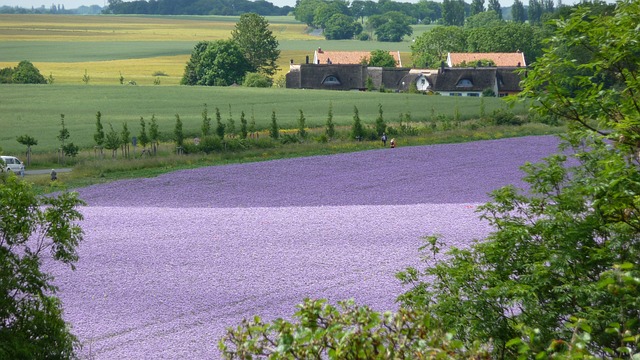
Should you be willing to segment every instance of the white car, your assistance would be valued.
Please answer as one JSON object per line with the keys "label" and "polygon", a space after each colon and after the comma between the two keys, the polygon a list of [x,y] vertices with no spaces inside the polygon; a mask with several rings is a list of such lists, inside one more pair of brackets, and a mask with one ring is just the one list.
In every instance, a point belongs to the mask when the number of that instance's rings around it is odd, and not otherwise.
{"label": "white car", "polygon": [[0,172],[6,172],[4,171],[12,172],[23,177],[25,168],[24,163],[17,158],[12,156],[0,156],[1,161],[0,164]]}

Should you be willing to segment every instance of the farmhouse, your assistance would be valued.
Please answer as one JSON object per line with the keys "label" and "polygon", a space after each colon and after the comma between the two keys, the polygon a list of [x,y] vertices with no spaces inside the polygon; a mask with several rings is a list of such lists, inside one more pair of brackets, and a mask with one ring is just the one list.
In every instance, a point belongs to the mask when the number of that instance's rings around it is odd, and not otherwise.
{"label": "farmhouse", "polygon": [[519,84],[521,79],[520,74],[516,72],[517,67],[456,68],[441,66],[438,70],[423,69],[370,67],[360,64],[290,64],[290,70],[286,75],[286,88],[338,90],[365,90],[369,87],[394,91],[407,91],[414,85],[418,91],[437,93],[444,96],[481,96],[488,93],[492,93],[499,96],[504,96],[517,93],[521,90]]}

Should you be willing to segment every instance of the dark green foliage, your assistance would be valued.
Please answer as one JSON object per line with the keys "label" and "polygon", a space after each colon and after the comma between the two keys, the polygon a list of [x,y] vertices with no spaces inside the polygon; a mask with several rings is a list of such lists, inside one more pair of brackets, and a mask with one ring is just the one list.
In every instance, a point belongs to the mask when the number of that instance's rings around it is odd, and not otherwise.
{"label": "dark green foliage", "polygon": [[96,114],[96,131],[94,134],[94,140],[97,146],[101,146],[104,144],[105,140],[105,135],[102,123],[101,122],[101,118],[102,114],[99,110]]}
{"label": "dark green foliage", "polygon": [[364,128],[361,121],[358,108],[354,105],[354,110],[353,121],[350,135],[352,139],[360,140],[364,139],[365,133]]}
{"label": "dark green foliage", "polygon": [[[249,65],[249,69],[245,71],[258,72],[271,76],[276,72],[277,68],[276,62],[281,54],[278,48],[278,42],[269,27],[268,21],[263,17],[255,13],[243,13],[232,32],[232,41],[236,45],[247,61]],[[235,81],[237,84],[241,81]]]}
{"label": "dark green foliage", "polygon": [[325,125],[325,134],[326,136],[329,140],[335,137],[335,126],[333,122],[333,106],[330,102],[329,106],[327,118]]}
{"label": "dark green foliage", "polygon": [[396,62],[394,58],[388,51],[382,50],[373,50],[370,54],[368,66],[381,67],[396,67]]}
{"label": "dark green foliage", "polygon": [[222,124],[220,111],[218,107],[217,106],[215,110],[216,122],[216,134],[221,140],[224,139],[225,131],[225,126],[223,123]]}
{"label": "dark green foliage", "polygon": [[463,60],[461,63],[454,65],[454,67],[495,67],[496,65],[494,61],[490,59],[479,59],[479,60],[469,63]]}
{"label": "dark green foliage", "polygon": [[375,129],[377,137],[383,136],[381,135],[386,132],[387,127],[383,117],[383,113],[382,104],[378,104],[378,115],[375,121]]}
{"label": "dark green foliage", "polygon": [[471,14],[472,16],[483,12],[485,11],[484,6],[484,0],[472,0],[471,3]]}
{"label": "dark green foliage", "polygon": [[353,301],[340,302],[337,306],[330,305],[324,300],[315,300],[305,299],[291,322],[279,319],[271,323],[265,323],[258,317],[245,321],[235,328],[229,328],[224,338],[220,340],[219,347],[225,359],[250,359],[256,354],[275,359],[285,358],[298,359],[403,359],[407,358],[460,359],[489,359],[489,348],[477,345],[465,347],[440,330],[435,319],[424,313],[401,308],[397,313],[388,312],[381,314],[373,311],[365,306],[356,306]]}
{"label": "dark green foliage", "polygon": [[[489,88],[485,89],[484,89],[482,93],[482,97],[495,97],[496,95],[493,89]],[[483,115],[485,114],[481,114],[481,117],[485,116]]]}
{"label": "dark green foliage", "polygon": [[48,83],[44,77],[34,65],[30,61],[23,60],[14,68],[6,68],[0,69],[0,83],[30,84],[43,84]]}
{"label": "dark green foliage", "polygon": [[233,118],[231,109],[231,105],[229,103],[229,116],[227,120],[227,122],[225,126],[225,131],[228,137],[235,137],[236,134],[235,121]]}
{"label": "dark green foliage", "polygon": [[0,240],[0,288],[0,359],[74,359],[78,342],[63,319],[61,302],[55,297],[57,289],[52,283],[53,277],[41,268],[42,258],[47,257],[73,268],[78,256],[76,249],[83,236],[82,229],[76,224],[83,218],[76,208],[84,203],[73,193],[64,193],[56,197],[38,197],[28,183],[21,181],[16,176],[0,176]]}
{"label": "dark green foliage", "polygon": [[61,119],[61,128],[57,137],[61,144],[61,148],[64,147],[66,140],[69,139],[70,135],[69,130],[66,128],[64,120],[65,116],[66,115],[62,114],[60,115]]}
{"label": "dark green foliage", "polygon": [[109,123],[110,130],[106,135],[106,139],[104,145],[106,149],[112,150],[112,158],[115,158],[117,151],[121,144],[121,139],[119,135],[114,129],[111,123]]}
{"label": "dark green foliage", "polygon": [[501,6],[499,0],[489,0],[488,3],[487,11],[492,11],[496,13],[498,15],[499,19],[502,19],[502,11]]}
{"label": "dark green foliage", "polygon": [[374,29],[374,32],[377,37],[378,41],[389,42],[398,42],[402,41],[403,37],[410,35],[414,32],[410,25],[412,21],[410,17],[398,11],[392,11],[379,15],[375,15],[370,17],[367,25]]}
{"label": "dark green foliage", "polygon": [[271,87],[273,82],[271,78],[266,75],[258,73],[251,72],[246,74],[243,84],[243,86],[249,87],[253,87],[266,88]]}
{"label": "dark green foliage", "polygon": [[300,114],[299,118],[298,119],[298,136],[302,139],[306,139],[308,134],[307,135],[306,124],[306,120],[304,116],[303,110],[299,110]]}
{"label": "dark green foliage", "polygon": [[523,120],[518,117],[512,112],[508,110],[504,109],[498,109],[493,112],[492,116],[493,122],[497,125],[522,125]]}
{"label": "dark green foliage", "polygon": [[525,22],[527,18],[526,13],[524,9],[524,6],[521,0],[514,0],[514,2],[511,8],[511,10],[512,20],[519,23],[523,23]]}
{"label": "dark green foliage", "polygon": [[150,141],[149,137],[147,134],[146,127],[146,123],[143,117],[140,117],[140,132],[138,138],[138,142],[142,145],[143,149],[147,147],[146,146]]}
{"label": "dark green foliage", "polygon": [[151,119],[150,121],[149,138],[152,145],[154,155],[155,155],[157,151],[157,146],[159,141],[160,133],[159,135],[159,130],[155,116],[155,114],[153,114]]}
{"label": "dark green foliage", "polygon": [[252,70],[252,66],[246,58],[240,47],[233,40],[219,40],[211,42],[203,41],[195,45],[190,59],[187,64],[181,83],[185,85],[193,85],[224,86],[241,83],[246,73]]}
{"label": "dark green foliage", "polygon": [[272,112],[271,121],[270,133],[270,137],[275,140],[279,139],[280,135],[279,128],[277,121],[276,113],[274,109]]}
{"label": "dark green foliage", "polygon": [[174,130],[174,135],[173,139],[175,142],[177,147],[180,147],[184,145],[184,140],[183,125],[181,120],[179,114],[176,114],[175,117],[176,118]]}
{"label": "dark green foliage", "polygon": [[242,139],[246,139],[248,135],[248,129],[247,122],[244,111],[241,111],[240,124],[241,122],[240,134],[240,138]]}
{"label": "dark green foliage", "polygon": [[77,156],[77,155],[79,151],[79,146],[73,144],[75,143],[71,142],[66,144],[61,148],[66,157],[67,156],[73,157]]}
{"label": "dark green foliage", "polygon": [[204,104],[204,105],[202,113],[202,123],[201,128],[202,136],[203,138],[209,136],[211,132],[211,119],[208,115],[208,111],[207,104]]}
{"label": "dark green foliage", "polygon": [[356,35],[362,32],[362,26],[350,16],[340,13],[335,13],[326,22],[324,29],[324,35],[327,40],[335,40],[352,39]]}
{"label": "dark green foliage", "polygon": [[465,4],[463,0],[443,0],[442,5],[442,18],[444,25],[451,26],[460,26],[464,25],[465,13]]}

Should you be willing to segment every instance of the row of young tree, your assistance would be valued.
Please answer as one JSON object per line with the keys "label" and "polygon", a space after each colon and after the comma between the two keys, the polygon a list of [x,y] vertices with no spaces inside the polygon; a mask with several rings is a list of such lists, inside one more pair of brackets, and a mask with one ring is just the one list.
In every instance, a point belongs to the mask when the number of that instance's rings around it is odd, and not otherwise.
{"label": "row of young tree", "polygon": [[559,117],[571,124],[559,152],[540,163],[523,165],[527,191],[508,186],[494,191],[490,202],[479,208],[479,215],[493,226],[492,234],[466,249],[448,249],[446,260],[434,264],[428,261],[445,247],[436,234],[426,237],[421,252],[426,263],[423,268],[409,268],[396,275],[409,289],[398,298],[399,311],[382,313],[348,302],[332,305],[323,300],[304,300],[291,320],[280,319],[267,323],[256,317],[229,329],[218,345],[226,358],[247,359],[255,357],[387,359],[392,358],[493,359],[633,359],[640,357],[640,132],[637,125],[640,120],[640,44],[637,40],[637,26],[640,22],[640,1],[622,0],[617,3],[614,14],[608,16],[584,6],[565,20],[559,21],[546,51],[530,69],[524,84],[523,100],[536,99],[535,107],[541,114]]}

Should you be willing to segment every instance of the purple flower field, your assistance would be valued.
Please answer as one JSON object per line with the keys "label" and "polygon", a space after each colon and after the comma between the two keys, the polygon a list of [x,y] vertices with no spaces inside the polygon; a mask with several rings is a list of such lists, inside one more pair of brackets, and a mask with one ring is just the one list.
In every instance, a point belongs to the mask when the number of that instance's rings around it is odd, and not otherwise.
{"label": "purple flower field", "polygon": [[218,359],[217,342],[227,327],[237,325],[243,317],[258,315],[268,320],[290,316],[305,297],[328,298],[331,302],[352,298],[379,311],[396,309],[395,299],[403,290],[393,275],[408,266],[420,266],[418,248],[424,235],[439,234],[448,245],[465,246],[489,233],[489,227],[478,219],[477,206],[489,199],[487,192],[507,184],[522,185],[519,167],[527,161],[537,161],[555,152],[559,141],[556,137],[540,136],[448,145],[411,147],[177,171],[151,179],[125,180],[78,190],[88,205],[82,209],[85,240],[80,246],[76,272],[55,264],[47,264],[56,278],[67,319],[83,344],[82,357],[97,359]]}

